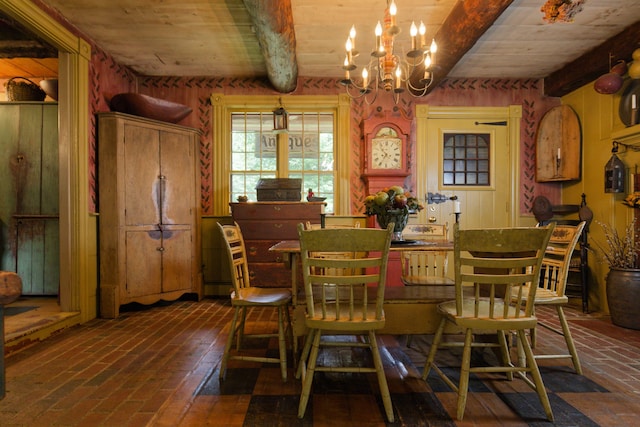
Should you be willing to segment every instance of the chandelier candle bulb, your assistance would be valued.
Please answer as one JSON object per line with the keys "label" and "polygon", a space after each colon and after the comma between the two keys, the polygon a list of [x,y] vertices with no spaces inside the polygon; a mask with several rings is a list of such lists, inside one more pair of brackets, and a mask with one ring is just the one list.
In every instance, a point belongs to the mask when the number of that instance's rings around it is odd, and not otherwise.
{"label": "chandelier candle bulb", "polygon": [[461,208],[460,201],[456,200],[454,202],[454,213],[458,214],[461,213]]}
{"label": "chandelier candle bulb", "polygon": [[396,2],[392,0],[392,1],[389,7],[389,13],[391,17],[391,24],[392,28],[395,28],[396,26],[396,21],[397,7],[395,3]]}
{"label": "chandelier candle bulb", "polygon": [[350,38],[349,36],[351,43],[352,53],[355,53],[355,42],[356,32],[355,27],[353,24],[350,31]]}
{"label": "chandelier candle bulb", "polygon": [[426,27],[423,22],[422,20],[420,23],[419,31],[420,37],[420,47],[424,50],[426,47],[426,40],[425,36],[426,32]]}
{"label": "chandelier candle bulb", "polygon": [[414,21],[412,23],[410,28],[411,42],[411,49],[412,51],[417,49],[417,38],[416,38],[418,31]]}
{"label": "chandelier candle bulb", "polygon": [[431,58],[431,63],[434,64],[435,64],[435,57],[437,50],[437,45],[434,38],[432,41],[430,48]]}
{"label": "chandelier candle bulb", "polygon": [[363,83],[362,83],[364,91],[365,89],[366,91],[368,84],[368,72],[366,68],[363,68],[362,75]]}

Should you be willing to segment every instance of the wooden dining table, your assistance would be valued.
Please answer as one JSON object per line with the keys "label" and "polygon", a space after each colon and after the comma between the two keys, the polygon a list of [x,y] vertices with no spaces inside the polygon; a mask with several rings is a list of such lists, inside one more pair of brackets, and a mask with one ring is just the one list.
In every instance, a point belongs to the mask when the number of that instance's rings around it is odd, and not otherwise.
{"label": "wooden dining table", "polygon": [[[428,286],[385,286],[384,308],[386,321],[385,326],[379,333],[388,334],[434,334],[440,320],[435,308],[441,302],[455,299],[455,290],[453,285],[430,285]],[[304,325],[305,307],[304,288],[299,284],[300,252],[300,244],[298,240],[284,240],[272,246],[269,250],[279,254],[287,268],[291,269],[291,275],[293,308],[292,325],[294,336],[298,337],[306,335],[306,329]],[[402,251],[432,251],[453,250],[453,242],[445,240],[431,240],[425,241],[417,240],[406,243],[395,243],[391,245],[391,252]]]}

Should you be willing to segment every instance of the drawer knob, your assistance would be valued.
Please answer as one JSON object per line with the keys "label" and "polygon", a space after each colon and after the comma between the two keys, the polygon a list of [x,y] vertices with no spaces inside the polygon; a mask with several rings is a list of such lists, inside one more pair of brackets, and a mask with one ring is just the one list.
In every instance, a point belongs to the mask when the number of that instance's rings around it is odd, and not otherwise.
{"label": "drawer knob", "polygon": [[275,223],[277,224],[274,224],[274,227],[279,229],[283,227],[283,224],[279,223]]}
{"label": "drawer knob", "polygon": [[258,250],[258,248],[254,246],[250,246],[248,249],[250,250],[248,251],[250,255],[255,256],[257,254]]}

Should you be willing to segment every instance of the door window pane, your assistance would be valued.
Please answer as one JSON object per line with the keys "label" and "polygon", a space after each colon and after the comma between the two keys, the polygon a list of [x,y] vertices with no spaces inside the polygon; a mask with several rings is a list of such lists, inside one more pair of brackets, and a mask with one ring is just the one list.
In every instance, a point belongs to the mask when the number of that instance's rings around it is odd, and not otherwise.
{"label": "door window pane", "polygon": [[490,160],[489,156],[490,150],[490,134],[470,133],[445,133],[443,140],[443,185],[450,185],[485,186],[490,185],[490,177],[489,170]]}

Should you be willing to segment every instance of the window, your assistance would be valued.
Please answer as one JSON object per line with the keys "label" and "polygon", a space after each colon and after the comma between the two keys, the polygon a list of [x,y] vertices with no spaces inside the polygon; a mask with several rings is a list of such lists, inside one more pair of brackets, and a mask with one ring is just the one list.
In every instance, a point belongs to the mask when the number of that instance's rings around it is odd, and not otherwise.
{"label": "window", "polygon": [[[251,200],[257,200],[256,187],[260,178],[288,177],[302,179],[304,194],[310,187],[316,196],[326,197],[326,212],[334,212],[334,114],[330,112],[289,112],[289,133],[279,134],[273,132],[273,113],[269,112],[235,112],[231,114],[231,160],[230,201],[235,201],[238,196],[245,195]],[[279,168],[278,156],[279,151],[289,160]],[[277,149],[279,144],[284,144],[284,150]]]}
{"label": "window", "polygon": [[443,140],[443,185],[490,186],[490,134],[470,133],[445,133]]}
{"label": "window", "polygon": [[[308,189],[312,188],[315,196],[326,197],[326,212],[342,215],[349,214],[349,158],[350,152],[349,133],[350,99],[345,96],[229,96],[214,94],[211,98],[213,109],[213,169],[212,214],[217,215],[229,215],[229,202],[235,202],[238,196],[247,195],[250,200],[257,200],[255,188],[260,178],[300,178],[303,183],[303,201]],[[281,105],[289,112],[289,133],[275,133],[273,129],[273,110]]]}

